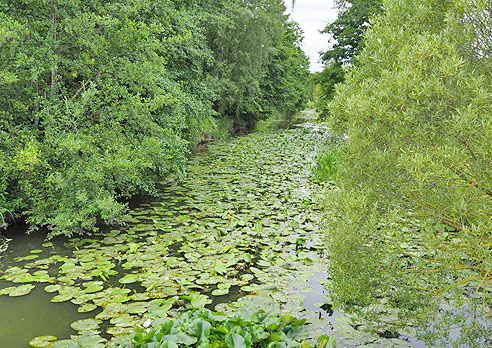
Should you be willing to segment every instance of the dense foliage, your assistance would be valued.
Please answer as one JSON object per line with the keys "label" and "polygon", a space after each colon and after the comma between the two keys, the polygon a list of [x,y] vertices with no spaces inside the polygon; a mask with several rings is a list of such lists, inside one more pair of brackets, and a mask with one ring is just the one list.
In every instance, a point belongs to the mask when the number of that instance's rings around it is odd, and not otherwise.
{"label": "dense foliage", "polygon": [[[367,33],[364,49],[358,57],[358,65],[348,70],[346,82],[339,86],[330,108],[333,129],[339,136],[346,135],[348,139],[343,150],[343,165],[339,170],[340,189],[328,194],[327,203],[332,214],[328,237],[332,260],[333,294],[340,304],[378,304],[382,298],[429,325],[428,343],[443,344],[449,340],[449,328],[458,325],[460,329],[456,343],[469,347],[490,346],[491,322],[487,311],[491,304],[490,283],[492,268],[491,246],[492,227],[490,216],[492,205],[491,182],[492,128],[491,47],[492,27],[490,2],[469,0],[384,2],[385,14],[373,23]],[[441,299],[453,304],[453,311],[443,312]]]}
{"label": "dense foliage", "polygon": [[[149,329],[138,328],[130,339],[120,341],[117,347],[131,347],[140,348],[154,346],[174,348],[181,347],[218,347],[240,348],[253,347],[258,348],[269,347],[273,348],[290,347],[312,347],[303,340],[307,337],[307,331],[303,326],[305,319],[298,319],[290,315],[278,316],[267,313],[263,311],[255,312],[244,309],[231,316],[204,309],[195,309],[182,312],[178,318],[174,319],[159,318],[154,321]],[[335,347],[335,340],[327,336],[320,336],[320,347]]]}
{"label": "dense foliage", "polygon": [[[0,223],[24,216],[33,227],[47,224],[55,235],[94,230],[98,218],[108,222],[120,220],[125,208],[124,200],[140,192],[153,193],[156,180],[180,173],[188,151],[204,133],[211,134],[216,130],[216,118],[225,119],[232,129],[249,125],[275,111],[289,113],[302,106],[305,98],[302,86],[306,80],[307,69],[305,57],[299,48],[300,34],[283,14],[284,6],[280,0],[233,1],[229,0],[213,0],[192,4],[162,0],[65,1],[55,0],[16,1],[0,3],[0,188]],[[280,107],[278,101],[287,99],[296,101],[286,109]],[[263,81],[268,75],[282,85],[274,87]]]}
{"label": "dense foliage", "polygon": [[344,77],[343,65],[349,65],[356,64],[356,58],[362,46],[363,38],[365,31],[368,27],[370,18],[382,12],[382,0],[336,0],[335,3],[339,11],[337,19],[333,22],[327,25],[322,32],[331,35],[331,48],[322,54],[321,59],[324,64],[324,70],[317,75],[317,83],[320,85],[323,97],[318,100],[316,106],[322,118],[326,118],[328,115],[327,102],[333,98],[335,85],[343,81]]}

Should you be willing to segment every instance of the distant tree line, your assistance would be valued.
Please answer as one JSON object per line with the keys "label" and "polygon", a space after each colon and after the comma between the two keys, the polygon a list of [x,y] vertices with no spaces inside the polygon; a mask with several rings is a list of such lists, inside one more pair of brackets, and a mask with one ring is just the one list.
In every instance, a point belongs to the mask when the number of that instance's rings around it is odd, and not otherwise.
{"label": "distant tree line", "polygon": [[357,56],[363,46],[364,34],[369,25],[371,18],[382,12],[382,0],[335,0],[335,6],[339,12],[337,18],[323,29],[322,33],[330,35],[329,43],[332,44],[330,48],[321,54],[321,60],[324,66],[323,70],[315,75],[314,79],[317,86],[317,91],[319,95],[316,99],[316,108],[322,118],[326,119],[329,113],[328,108],[328,102],[333,98],[335,90],[335,85],[344,81],[345,77],[343,67],[357,64]]}
{"label": "distant tree line", "polygon": [[285,8],[281,0],[205,0],[196,2],[161,0],[13,0],[0,3],[0,224],[4,226],[11,220],[25,218],[32,227],[48,226],[54,234],[69,234],[95,230],[98,220],[109,222],[120,220],[126,207],[125,200],[138,193],[154,193],[156,181],[171,175],[178,175],[183,171],[186,155],[203,134],[213,134],[247,128],[260,119],[273,114],[293,115],[307,100],[308,60],[300,48],[301,34],[299,27],[284,14]]}

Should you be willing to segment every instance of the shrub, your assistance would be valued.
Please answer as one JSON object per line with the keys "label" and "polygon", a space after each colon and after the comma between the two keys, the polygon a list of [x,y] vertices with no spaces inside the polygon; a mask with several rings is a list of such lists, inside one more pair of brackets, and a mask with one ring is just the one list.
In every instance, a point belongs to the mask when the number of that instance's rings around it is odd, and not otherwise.
{"label": "shrub", "polygon": [[[248,310],[243,310],[230,317],[222,313],[218,313],[205,309],[194,309],[182,312],[176,319],[169,319],[159,318],[154,320],[151,326],[147,329],[140,328],[127,340],[120,340],[117,347],[127,347],[140,348],[154,346],[173,348],[182,347],[227,347],[231,348],[262,347],[276,348],[285,347],[312,347],[302,339],[307,337],[307,333],[303,325],[306,320],[286,315],[279,317],[260,311],[256,313]],[[335,340],[327,336],[320,336],[318,347],[335,347]]]}
{"label": "shrub", "polygon": [[[455,342],[472,347],[487,346],[491,329],[490,320],[485,311],[492,303],[489,290],[492,268],[492,257],[490,251],[492,231],[492,177],[491,173],[492,143],[492,72],[490,2],[477,0],[417,1],[384,1],[384,14],[372,23],[366,35],[365,48],[358,58],[358,65],[348,70],[345,83],[339,86],[330,108],[332,127],[338,135],[348,134],[343,165],[340,169],[338,186],[340,190],[328,192],[327,203],[332,222],[327,235],[332,256],[335,298],[341,303],[377,304],[383,296],[432,330],[435,334],[427,336],[431,345],[438,330],[460,323],[462,335]],[[438,313],[442,299],[456,301],[453,321]],[[444,334],[442,344],[449,338]]]}

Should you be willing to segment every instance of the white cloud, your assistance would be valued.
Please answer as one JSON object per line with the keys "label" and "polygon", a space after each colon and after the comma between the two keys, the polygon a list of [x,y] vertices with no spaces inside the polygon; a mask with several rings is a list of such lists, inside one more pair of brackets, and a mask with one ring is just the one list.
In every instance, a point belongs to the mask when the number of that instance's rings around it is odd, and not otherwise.
{"label": "white cloud", "polygon": [[330,22],[334,21],[337,16],[337,11],[334,7],[334,0],[296,0],[294,8],[291,8],[292,0],[284,0],[292,19],[298,22],[304,32],[303,48],[310,60],[310,71],[322,71],[322,66],[319,62],[319,52],[327,50],[329,47],[328,41],[330,37],[326,34],[321,34],[320,31]]}

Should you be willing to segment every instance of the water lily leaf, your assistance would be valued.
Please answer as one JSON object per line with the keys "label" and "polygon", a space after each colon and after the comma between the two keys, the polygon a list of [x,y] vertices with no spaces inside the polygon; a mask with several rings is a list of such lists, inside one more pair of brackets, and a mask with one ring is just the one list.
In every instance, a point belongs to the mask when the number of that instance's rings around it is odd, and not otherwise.
{"label": "water lily leaf", "polygon": [[63,302],[67,301],[73,298],[73,294],[65,293],[64,294],[60,294],[55,296],[51,299],[51,302],[57,302],[55,303]]}
{"label": "water lily leaf", "polygon": [[124,284],[128,284],[133,283],[137,281],[139,277],[139,275],[133,274],[126,274],[125,276],[120,279],[119,280],[120,283]]}
{"label": "water lily leaf", "polygon": [[49,347],[52,345],[53,341],[57,340],[57,337],[50,335],[46,335],[44,336],[40,336],[33,339],[29,342],[29,345],[33,347],[40,348]]}
{"label": "water lily leaf", "polygon": [[[112,335],[116,337],[119,336],[128,334],[132,333],[133,329],[132,327],[111,327],[106,330],[107,333]],[[162,346],[163,345],[159,346],[162,347]]]}
{"label": "water lily leaf", "polygon": [[91,301],[96,296],[93,294],[82,294],[82,295],[75,297],[72,300],[71,298],[71,302],[78,305],[79,304],[85,303]]}
{"label": "water lily leaf", "polygon": [[32,255],[28,255],[23,257],[18,257],[14,258],[15,263],[16,262],[19,262],[24,261],[31,260],[35,259],[39,257],[39,255],[33,254]]}
{"label": "water lily leaf", "polygon": [[80,348],[103,348],[106,346],[103,342],[107,341],[105,339],[101,337],[97,334],[93,334],[90,336],[83,336],[79,337],[71,336],[72,339],[78,343]]}
{"label": "water lily leaf", "polygon": [[98,327],[101,322],[101,320],[94,319],[88,318],[90,319],[84,319],[76,321],[71,324],[72,329],[76,330],[77,331],[94,330],[98,328]]}
{"label": "water lily leaf", "polygon": [[99,291],[103,290],[104,287],[101,285],[90,285],[89,287],[88,285],[84,291],[84,292],[88,294],[99,292]]}
{"label": "water lily leaf", "polygon": [[249,293],[255,292],[259,290],[259,286],[257,285],[245,285],[247,286],[243,286],[242,285],[241,290],[245,292],[251,292]]}
{"label": "water lily leaf", "polygon": [[63,277],[58,277],[57,279],[59,283],[65,285],[69,286],[74,284],[75,283],[73,279],[71,277],[67,276],[61,276]]}
{"label": "water lily leaf", "polygon": [[[360,346],[366,344],[370,344],[378,339],[378,336],[376,336],[370,333],[364,332],[357,330],[353,331],[352,331],[347,335],[343,338],[344,342],[348,344],[353,345]],[[392,346],[394,345],[390,344],[386,346],[389,347],[394,347]],[[387,342],[382,340],[383,344]],[[377,346],[379,347],[379,343]]]}
{"label": "water lily leaf", "polygon": [[150,293],[134,293],[128,298],[134,301],[143,301],[147,300],[151,298],[149,294]]}
{"label": "water lily leaf", "polygon": [[27,285],[22,285],[17,287],[9,292],[9,296],[12,297],[22,296],[27,294],[31,292],[31,290],[35,288],[35,285],[29,284],[25,284]]}
{"label": "water lily leaf", "polygon": [[4,288],[0,290],[0,295],[7,295],[12,291],[13,291],[18,287],[6,287],[8,288]]}
{"label": "water lily leaf", "polygon": [[54,342],[52,347],[50,348],[80,348],[80,345],[76,342],[72,340],[61,340],[63,341],[58,341]]}
{"label": "water lily leaf", "polygon": [[240,276],[241,280],[246,281],[248,281],[254,278],[254,276],[250,274],[244,274]]}
{"label": "water lily leaf", "polygon": [[226,289],[216,289],[210,293],[214,296],[220,296],[225,295],[229,293],[229,288],[224,288]]}
{"label": "water lily leaf", "polygon": [[222,263],[224,262],[217,261],[214,265],[214,271],[219,274],[223,274],[227,273],[227,269],[226,264]]}
{"label": "water lily leaf", "polygon": [[89,281],[91,282],[86,282],[82,283],[83,286],[87,288],[88,287],[94,286],[98,286],[99,284],[99,286],[104,285],[104,282],[102,281]]}
{"label": "water lily leaf", "polygon": [[148,303],[146,302],[134,302],[126,305],[126,311],[129,313],[134,313],[138,314],[146,312],[147,310]]}
{"label": "water lily leaf", "polygon": [[123,303],[131,300],[129,296],[125,295],[118,295],[120,296],[115,296],[112,300],[112,302],[117,303]]}
{"label": "water lily leaf", "polygon": [[304,287],[306,288],[302,288],[301,291],[303,293],[311,293],[315,291],[316,290],[312,287]]}
{"label": "water lily leaf", "polygon": [[104,307],[104,309],[101,313],[97,314],[95,318],[97,319],[104,320],[108,320],[114,317],[118,316],[126,311],[125,306],[120,303],[110,303]]}
{"label": "water lily leaf", "polygon": [[266,273],[261,270],[255,267],[250,267],[250,270],[256,275],[260,275]]}
{"label": "water lily leaf", "polygon": [[193,292],[188,296],[183,296],[183,298],[190,300],[190,303],[191,307],[196,308],[201,308],[208,304],[212,303],[212,300],[207,296],[203,294]]}
{"label": "water lily leaf", "polygon": [[58,268],[62,269],[60,270],[66,270],[64,271],[72,269],[76,267],[75,263],[70,261],[68,261],[66,262]]}
{"label": "water lily leaf", "polygon": [[136,318],[126,313],[125,313],[110,319],[110,323],[116,326],[121,327],[131,327],[135,324],[136,320]]}
{"label": "water lily leaf", "polygon": [[84,304],[78,308],[78,312],[81,313],[91,312],[91,311],[95,310],[98,306],[94,304],[90,303],[86,303]]}
{"label": "water lily leaf", "polygon": [[336,322],[337,321],[339,323],[350,325],[354,324],[353,323],[353,321],[350,317],[344,316],[338,316],[334,318]]}

